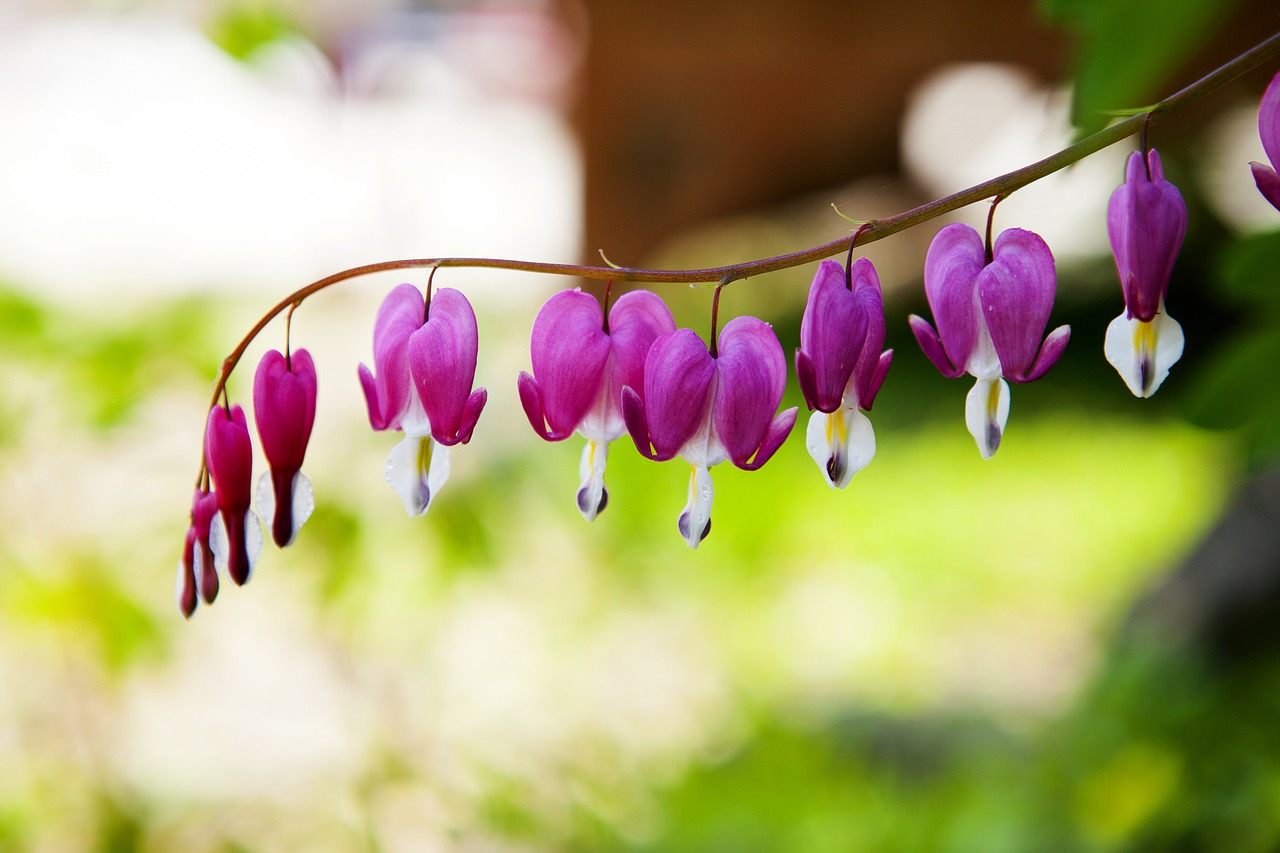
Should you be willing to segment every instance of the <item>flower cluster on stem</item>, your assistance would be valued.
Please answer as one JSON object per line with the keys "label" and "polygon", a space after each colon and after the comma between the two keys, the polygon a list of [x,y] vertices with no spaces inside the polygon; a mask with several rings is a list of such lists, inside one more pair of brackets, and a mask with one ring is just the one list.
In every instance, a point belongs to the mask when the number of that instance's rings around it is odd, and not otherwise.
{"label": "flower cluster on stem", "polygon": [[[610,502],[604,478],[609,445],[626,431],[641,455],[659,462],[680,456],[690,467],[686,502],[676,525],[685,544],[695,549],[709,534],[714,490],[709,469],[726,460],[745,470],[759,469],[780,449],[794,426],[797,408],[779,411],[787,380],[787,360],[769,323],[741,315],[717,331],[720,290],[734,281],[819,260],[801,323],[795,375],[810,414],[805,445],[829,487],[842,488],[876,455],[876,437],[867,416],[892,364],[879,277],[868,259],[828,260],[849,242],[841,239],[771,258],[700,270],[653,270],[476,258],[432,258],[381,262],[335,273],[296,291],[267,312],[223,362],[206,419],[203,450],[175,587],[176,602],[185,617],[217,596],[223,574],[239,586],[250,579],[263,542],[263,520],[278,547],[290,546],[315,506],[311,485],[301,470],[315,419],[318,371],[306,349],[267,352],[258,366],[253,388],[254,418],[268,469],[257,482],[257,513],[251,508],[253,451],[245,412],[227,398],[226,382],[249,345],[273,318],[334,284],[377,271],[458,267],[495,268],[634,282],[671,283],[717,282],[709,343],[676,323],[658,295],[644,290],[625,294],[611,307],[578,290],[556,293],[544,304],[532,326],[530,372],[519,373],[516,384],[521,406],[537,435],[558,442],[577,432],[585,438],[576,503],[583,517],[592,521]],[[1164,310],[1168,283],[1187,228],[1187,208],[1156,151],[1146,145],[1146,131],[1157,118],[1182,108],[1280,54],[1278,34],[1167,99],[1036,163],[901,214],[862,224],[852,242],[869,243],[977,201],[1004,196],[1141,130],[1144,136],[1108,206],[1107,226],[1126,307],[1104,332],[1104,354],[1137,397],[1153,395],[1183,352],[1183,330]],[[1005,436],[1010,403],[1009,383],[1035,382],[1061,358],[1072,332],[1066,325],[1045,334],[1056,293],[1055,257],[1043,239],[1028,230],[1010,227],[993,240],[990,218],[985,238],[966,224],[939,230],[924,260],[924,288],[933,322],[912,314],[908,323],[924,354],[945,377],[972,376],[976,382],[966,399],[965,422],[984,459],[993,456]],[[410,516],[424,515],[450,477],[449,448],[469,442],[489,395],[473,386],[480,342],[476,315],[462,292],[428,285],[426,296],[410,283],[393,288],[381,305],[373,327],[373,370],[361,364],[357,372],[373,430],[404,433],[387,458],[386,477]],[[1259,133],[1270,164],[1250,164],[1259,192],[1280,210],[1280,75],[1275,75],[1259,106]]]}

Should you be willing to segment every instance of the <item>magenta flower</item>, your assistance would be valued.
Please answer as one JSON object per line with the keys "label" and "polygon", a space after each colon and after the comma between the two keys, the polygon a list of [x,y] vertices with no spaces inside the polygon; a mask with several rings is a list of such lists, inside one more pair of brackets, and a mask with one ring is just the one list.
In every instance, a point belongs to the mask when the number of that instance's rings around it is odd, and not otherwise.
{"label": "magenta flower", "polygon": [[1280,211],[1280,178],[1275,167],[1280,164],[1280,74],[1277,74],[1271,81],[1261,100],[1258,117],[1259,133],[1264,150],[1270,162],[1270,166],[1251,160],[1250,165],[1257,187],[1267,201]]}
{"label": "magenta flower", "polygon": [[807,429],[806,446],[830,487],[845,488],[856,473],[872,461],[876,448],[874,432],[865,412],[869,411],[892,361],[893,351],[880,352],[885,336],[885,321],[880,286],[875,268],[867,258],[859,258],[847,272],[838,262],[829,260],[821,263],[812,283],[801,325],[801,345],[796,354],[796,374],[808,407],[813,411]]}
{"label": "magenta flower", "polygon": [[218,571],[227,573],[238,586],[248,582],[262,546],[262,531],[257,517],[250,508],[252,473],[252,449],[245,415],[241,407],[235,404],[229,411],[224,406],[214,406],[209,413],[205,441],[206,461],[214,487],[218,512],[210,527],[209,542]]}
{"label": "magenta flower", "polygon": [[393,289],[383,302],[375,324],[374,349],[377,377],[361,364],[359,374],[367,404],[370,422],[375,430],[402,429],[406,437],[389,454],[385,478],[401,498],[409,516],[422,516],[450,474],[448,446],[468,443],[488,395],[483,388],[472,390],[478,351],[478,330],[475,315],[467,299],[458,291],[446,287],[437,291],[428,306],[414,286],[403,284]]}
{"label": "magenta flower", "polygon": [[577,431],[587,440],[579,464],[581,484],[576,497],[579,510],[589,522],[605,509],[609,497],[604,481],[608,444],[626,432],[622,414],[621,392],[625,386],[643,392],[645,357],[655,339],[676,329],[671,313],[659,297],[648,291],[632,291],[620,297],[610,310],[606,323],[599,302],[591,295],[576,290],[557,292],[545,303],[535,319],[531,339],[532,376],[522,371],[517,379],[520,400],[531,425],[546,441],[561,441]]}
{"label": "magenta flower", "polygon": [[785,388],[786,363],[782,348],[769,325],[753,317],[738,317],[726,325],[718,337],[718,354],[709,353],[700,338],[690,329],[679,329],[656,339],[646,356],[643,396],[630,386],[622,390],[622,408],[625,425],[641,455],[659,462],[680,456],[691,466],[687,503],[678,520],[678,529],[690,548],[696,548],[709,532],[714,489],[708,468],[726,460],[745,470],[756,470],[768,461],[790,433],[798,411],[794,407],[774,416]]}
{"label": "magenta flower", "polygon": [[1109,202],[1107,227],[1125,300],[1125,310],[1107,326],[1103,352],[1135,396],[1146,398],[1154,394],[1183,353],[1184,338],[1181,326],[1165,313],[1164,300],[1171,273],[1187,227],[1187,208],[1177,188],[1164,178],[1159,154],[1152,148],[1144,159],[1141,152],[1133,151],[1127,162],[1124,182],[1113,193]]}
{"label": "magenta flower", "polygon": [[978,380],[966,399],[966,423],[984,459],[995,454],[1006,426],[1009,407],[1009,389],[1004,379],[1026,383],[1040,378],[1060,357],[1070,337],[1070,327],[1062,326],[1043,338],[1056,291],[1056,270],[1051,250],[1037,234],[1020,229],[1007,229],[999,235],[988,258],[981,236],[970,225],[954,224],[943,228],[934,238],[927,255],[924,273],[925,292],[938,329],[914,314],[908,320],[922,350],[945,377],[956,377],[966,372]]}
{"label": "magenta flower", "polygon": [[199,488],[194,493],[190,525],[186,533],[183,553],[179,563],[175,589],[175,596],[179,608],[185,618],[191,618],[201,597],[208,604],[213,602],[218,592],[219,582],[215,559],[209,543],[212,522],[218,511],[217,495]]}
{"label": "magenta flower", "polygon": [[257,493],[258,510],[270,526],[273,539],[279,548],[292,544],[298,530],[314,510],[314,497],[310,482],[300,471],[314,421],[317,391],[317,378],[313,362],[307,350],[298,349],[286,357],[276,350],[269,350],[259,363],[254,380],[254,414],[260,442],[270,470],[259,478]]}

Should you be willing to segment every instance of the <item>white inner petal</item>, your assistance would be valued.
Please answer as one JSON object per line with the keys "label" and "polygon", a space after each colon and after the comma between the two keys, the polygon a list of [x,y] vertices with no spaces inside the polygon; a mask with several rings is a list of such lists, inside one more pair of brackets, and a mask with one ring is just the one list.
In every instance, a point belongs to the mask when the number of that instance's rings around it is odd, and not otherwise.
{"label": "white inner petal", "polygon": [[244,517],[244,528],[246,552],[248,560],[248,569],[245,580],[246,584],[251,578],[262,550],[264,541],[261,522],[256,514],[251,510],[247,510]]}
{"label": "white inner petal", "polygon": [[1144,398],[1152,396],[1167,377],[1171,366],[1180,359],[1184,348],[1184,336],[1180,324],[1164,312],[1162,303],[1160,311],[1149,324],[1127,316],[1127,309],[1108,325],[1104,342],[1104,354],[1123,379],[1131,392],[1137,397]]}
{"label": "white inner petal", "polygon": [[447,448],[436,443],[432,438],[407,435],[389,454],[385,473],[387,481],[400,497],[408,515],[416,518],[425,514],[435,496],[448,479],[450,468]]}
{"label": "white inner petal", "polygon": [[271,474],[268,470],[259,477],[255,494],[256,503],[258,512],[268,525],[273,525],[275,516],[275,498]]}
{"label": "white inner petal", "polygon": [[686,507],[678,518],[678,527],[688,546],[696,549],[709,530],[714,492],[712,480],[708,468],[698,465],[691,465]]}
{"label": "white inner petal", "polygon": [[292,534],[290,541],[296,536],[301,527],[311,516],[315,507],[314,493],[308,478],[300,471],[295,474],[292,486],[293,493],[292,508]]}
{"label": "white inner petal", "polygon": [[806,433],[806,447],[820,470],[826,483],[834,488],[845,488],[857,472],[868,465],[874,456],[876,448],[874,432],[869,418],[856,407],[843,406],[835,412],[828,414],[817,411],[813,412],[809,420]]}
{"label": "white inner petal", "polygon": [[1009,387],[1003,378],[995,378],[979,378],[968,394],[966,400],[965,417],[968,430],[974,438],[983,458],[990,459],[997,450],[1006,427],[1010,403]]}
{"label": "white inner petal", "polygon": [[584,518],[588,521],[592,521],[604,507],[605,493],[604,475],[607,461],[608,444],[589,440],[584,447],[580,460],[580,487],[577,497],[577,505]]}
{"label": "white inner petal", "polygon": [[210,525],[209,546],[214,556],[215,568],[220,577],[225,577],[228,571],[229,561],[229,545],[227,532],[221,511],[217,511],[214,515]]}
{"label": "white inner petal", "polygon": [[621,388],[615,387],[611,381],[612,367],[617,355],[611,350],[604,367],[599,389],[596,398],[578,426],[578,432],[588,440],[606,444],[620,437],[626,431],[621,412]]}
{"label": "white inner petal", "polygon": [[1002,367],[991,337],[982,308],[978,291],[975,286],[974,295],[974,309],[977,320],[977,338],[974,349],[966,364],[966,372],[979,379],[991,380],[1002,376]]}

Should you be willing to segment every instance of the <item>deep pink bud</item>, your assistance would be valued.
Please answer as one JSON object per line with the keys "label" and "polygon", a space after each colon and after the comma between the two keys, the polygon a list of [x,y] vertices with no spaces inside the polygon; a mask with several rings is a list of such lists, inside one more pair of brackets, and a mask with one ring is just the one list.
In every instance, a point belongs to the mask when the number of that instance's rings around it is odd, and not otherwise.
{"label": "deep pink bud", "polygon": [[1164,299],[1175,261],[1183,241],[1187,224],[1187,208],[1177,188],[1164,178],[1161,160],[1157,151],[1152,148],[1145,159],[1139,151],[1133,151],[1127,161],[1124,182],[1113,192],[1108,207],[1107,228],[1129,315],[1145,322],[1152,322]]}
{"label": "deep pink bud", "polygon": [[306,349],[297,349],[288,358],[275,350],[267,351],[256,370],[254,385],[254,414],[260,440],[270,470],[259,483],[258,506],[271,528],[273,539],[280,548],[290,544],[312,510],[314,503],[310,484],[300,472],[314,421],[317,392],[317,378],[313,362]]}
{"label": "deep pink bud", "polygon": [[191,523],[186,533],[182,557],[179,564],[175,595],[180,610],[187,619],[194,613],[200,597],[209,605],[214,601],[219,589],[219,582],[215,559],[209,542],[212,522],[218,511],[217,496],[210,492],[198,488],[194,493],[191,514]]}
{"label": "deep pink bud", "polygon": [[219,570],[225,570],[237,585],[245,583],[249,578],[261,547],[261,531],[258,520],[251,509],[252,450],[246,419],[241,407],[235,404],[229,412],[224,406],[214,406],[209,413],[205,441],[206,462],[213,482],[219,513],[211,526],[210,543]]}
{"label": "deep pink bud", "polygon": [[1164,178],[1160,156],[1153,148],[1144,156],[1135,150],[1127,160],[1124,183],[1113,192],[1108,207],[1108,231],[1125,300],[1125,309],[1108,327],[1104,342],[1104,354],[1136,396],[1149,398],[1166,378],[1170,368],[1181,356],[1184,343],[1182,328],[1165,310],[1165,295],[1187,225],[1187,208],[1177,188]]}

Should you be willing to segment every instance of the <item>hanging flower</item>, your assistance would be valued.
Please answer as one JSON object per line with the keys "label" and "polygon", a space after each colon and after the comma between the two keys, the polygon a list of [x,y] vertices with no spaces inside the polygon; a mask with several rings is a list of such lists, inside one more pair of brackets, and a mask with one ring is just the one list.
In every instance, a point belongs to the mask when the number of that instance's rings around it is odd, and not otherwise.
{"label": "hanging flower", "polygon": [[691,465],[687,503],[678,520],[678,529],[690,548],[696,548],[710,531],[713,488],[709,468],[726,460],[745,470],[756,470],[768,461],[790,433],[798,410],[794,407],[774,416],[785,387],[786,363],[780,344],[769,325],[753,317],[738,317],[726,325],[718,337],[717,352],[710,353],[695,332],[683,328],[657,338],[645,358],[644,395],[629,387],[622,389],[622,407],[625,425],[641,455],[660,462],[678,455]]}
{"label": "hanging flower", "polygon": [[1181,326],[1165,312],[1164,301],[1172,270],[1183,240],[1187,223],[1187,208],[1177,188],[1164,178],[1159,154],[1152,148],[1144,159],[1142,152],[1132,152],[1126,164],[1125,182],[1114,191],[1109,202],[1107,227],[1125,300],[1125,310],[1108,325],[1103,351],[1135,396],[1146,398],[1155,393],[1183,352],[1184,338]]}
{"label": "hanging flower", "polygon": [[843,488],[874,458],[876,443],[868,412],[891,364],[893,351],[880,352],[885,336],[885,321],[880,286],[874,266],[867,258],[858,258],[846,274],[844,267],[832,259],[822,262],[812,283],[801,325],[801,345],[796,354],[797,377],[807,405],[813,411],[807,428],[806,446],[830,487]]}
{"label": "hanging flower", "polygon": [[1251,161],[1250,165],[1257,187],[1267,201],[1280,211],[1280,177],[1275,169],[1280,163],[1280,73],[1271,80],[1261,100],[1258,118],[1259,133],[1263,147],[1271,165],[1265,165],[1256,161]]}
{"label": "hanging flower", "polygon": [[217,497],[212,493],[203,489],[196,489],[194,493],[190,524],[185,537],[183,553],[179,563],[175,589],[175,596],[179,608],[185,618],[190,618],[196,609],[199,599],[203,598],[206,604],[211,604],[215,599],[219,589],[219,580],[214,555],[210,546],[211,524],[218,511]]}
{"label": "hanging flower", "polygon": [[488,394],[483,388],[472,390],[478,350],[478,329],[474,312],[464,295],[450,288],[439,289],[428,306],[417,288],[404,283],[393,290],[383,302],[375,323],[374,342],[376,377],[362,364],[358,370],[374,430],[402,429],[406,437],[389,454],[386,471],[387,481],[398,494],[410,516],[422,516],[450,474],[448,446],[468,443]]}
{"label": "hanging flower", "polygon": [[270,470],[260,477],[257,490],[258,508],[268,523],[277,546],[284,547],[292,543],[299,529],[314,510],[314,497],[310,481],[300,472],[313,425],[316,405],[317,379],[313,362],[307,350],[299,349],[286,356],[275,350],[268,351],[259,363],[254,379],[254,414],[260,440]]}
{"label": "hanging flower", "polygon": [[645,357],[655,338],[675,330],[671,313],[659,297],[648,291],[632,291],[619,298],[609,311],[607,322],[595,297],[575,290],[557,292],[545,303],[534,321],[531,339],[532,376],[522,371],[517,379],[520,400],[531,425],[547,441],[561,441],[577,431],[587,440],[579,464],[581,484],[577,494],[577,506],[589,522],[605,509],[609,496],[603,480],[609,443],[625,433],[620,397],[624,386],[643,391]]}
{"label": "hanging flower", "polygon": [[913,314],[908,320],[922,350],[945,377],[957,377],[966,372],[978,380],[966,399],[966,423],[984,459],[995,454],[1006,426],[1009,407],[1009,389],[1004,379],[1026,383],[1040,378],[1060,357],[1070,336],[1070,327],[1062,326],[1043,338],[1056,291],[1056,270],[1051,250],[1037,234],[1017,228],[1002,231],[988,256],[978,232],[966,224],[953,224],[942,229],[935,237],[926,256],[924,279],[926,294],[938,331],[922,318]]}
{"label": "hanging flower", "polygon": [[262,546],[262,533],[259,520],[250,507],[252,474],[252,449],[245,415],[241,407],[236,405],[229,410],[222,406],[214,406],[210,411],[207,423],[205,445],[207,466],[214,486],[218,512],[210,527],[209,543],[219,572],[226,572],[238,586],[248,582]]}

